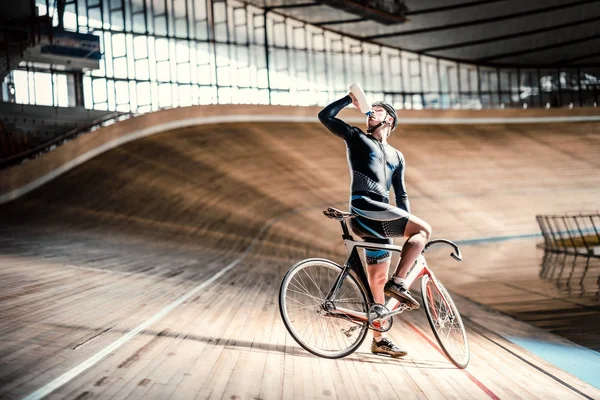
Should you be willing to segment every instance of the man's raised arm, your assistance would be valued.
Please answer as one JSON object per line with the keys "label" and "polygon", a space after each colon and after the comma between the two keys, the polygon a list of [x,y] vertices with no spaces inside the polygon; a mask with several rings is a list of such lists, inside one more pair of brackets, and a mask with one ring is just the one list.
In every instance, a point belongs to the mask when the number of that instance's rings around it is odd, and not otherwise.
{"label": "man's raised arm", "polygon": [[348,95],[330,104],[320,111],[318,115],[320,121],[324,125],[335,135],[343,139],[349,138],[353,133],[352,127],[341,120],[335,117],[341,110],[352,103],[352,98]]}

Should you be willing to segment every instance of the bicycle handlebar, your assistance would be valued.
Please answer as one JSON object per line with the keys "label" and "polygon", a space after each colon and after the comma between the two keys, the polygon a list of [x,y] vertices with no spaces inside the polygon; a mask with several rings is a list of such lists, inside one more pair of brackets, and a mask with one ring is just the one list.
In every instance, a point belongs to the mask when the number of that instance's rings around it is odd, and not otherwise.
{"label": "bicycle handlebar", "polygon": [[459,248],[456,244],[449,240],[445,239],[434,239],[436,240],[432,240],[425,245],[423,252],[424,252],[430,247],[437,244],[446,244],[454,248],[455,253],[451,253],[450,256],[459,262],[462,261],[462,256],[461,252]]}

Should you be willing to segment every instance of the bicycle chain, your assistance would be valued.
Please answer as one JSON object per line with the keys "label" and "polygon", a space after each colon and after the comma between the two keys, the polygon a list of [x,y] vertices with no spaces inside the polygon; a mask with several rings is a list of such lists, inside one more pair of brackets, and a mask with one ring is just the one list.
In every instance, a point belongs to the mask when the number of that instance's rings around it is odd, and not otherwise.
{"label": "bicycle chain", "polygon": [[[364,323],[355,320],[347,316],[343,315],[339,315],[338,318],[344,319],[357,325],[361,325]],[[341,301],[335,301],[334,304],[336,303],[351,304],[364,304],[364,302],[360,301],[343,300]],[[385,332],[389,330],[391,326],[384,330],[380,330],[376,328],[370,323],[368,323],[368,327],[373,330],[381,332]],[[379,303],[367,303],[369,311],[371,309],[373,305],[377,304]]]}
{"label": "bicycle chain", "polygon": [[[343,319],[349,322],[353,323],[357,325],[362,325],[363,323],[364,322],[357,321],[345,315],[336,315],[337,318]],[[334,304],[336,303],[353,304],[365,304],[361,301],[341,300],[343,301],[335,301]]]}
{"label": "bicycle chain", "polygon": [[[343,303],[360,304],[365,304],[361,301],[356,301],[346,300],[338,301],[340,300],[336,300],[332,303]],[[374,304],[376,303],[373,303],[370,305]]]}

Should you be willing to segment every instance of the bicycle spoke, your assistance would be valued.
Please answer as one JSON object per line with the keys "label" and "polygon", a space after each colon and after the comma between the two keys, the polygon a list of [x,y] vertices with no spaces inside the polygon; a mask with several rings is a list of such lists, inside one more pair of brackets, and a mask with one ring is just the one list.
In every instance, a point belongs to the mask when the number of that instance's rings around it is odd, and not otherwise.
{"label": "bicycle spoke", "polygon": [[[304,290],[308,293],[310,293],[310,289],[309,291],[308,286],[305,282],[300,273],[299,273],[297,274],[296,274],[295,278],[299,285],[301,285]],[[301,271],[299,272],[304,272],[302,271]]]}
{"label": "bicycle spoke", "polygon": [[[292,286],[300,291],[303,291],[303,293],[309,293],[307,289],[303,287],[301,287],[297,285],[293,282],[291,282],[290,281],[289,286]],[[300,282],[296,281],[300,284],[302,283]]]}
{"label": "bicycle spoke", "polygon": [[286,297],[287,299],[295,302],[302,305],[303,307],[305,306],[307,308],[318,306],[320,306],[320,304],[316,304],[306,305],[305,303],[298,300],[294,298],[290,297]]}
{"label": "bicycle spoke", "polygon": [[[303,290],[306,292],[304,293],[310,294],[310,292],[307,286],[301,276],[298,273],[298,278],[295,278],[297,283],[302,287],[297,289]],[[292,284],[292,282],[289,283]]]}
{"label": "bicycle spoke", "polygon": [[309,321],[303,328],[299,330],[299,333],[301,333],[308,327],[312,325],[312,323],[316,321],[319,317],[317,316],[318,317],[314,317],[311,319]]}
{"label": "bicycle spoke", "polygon": [[323,301],[323,299],[313,296],[309,294],[296,291],[289,289],[287,290],[290,291],[294,293],[297,293],[303,296],[308,297],[313,300],[318,304],[321,304]]}
{"label": "bicycle spoke", "polygon": [[[310,309],[314,309],[315,306],[313,305],[307,305],[309,306],[305,306],[299,307],[298,306],[292,307],[288,307],[288,310],[291,311],[296,311]],[[290,300],[297,301],[291,298],[288,300]]]}
{"label": "bicycle spoke", "polygon": [[323,299],[324,297],[325,299],[325,295],[320,288],[313,278],[304,270],[304,271],[307,276],[311,281],[313,284],[321,294]]}
{"label": "bicycle spoke", "polygon": [[334,338],[338,345],[342,345],[340,342],[340,337],[343,339],[345,335],[341,332],[342,328],[339,325],[339,320],[333,320],[329,319],[328,318],[327,323],[330,328],[332,338],[331,340],[333,345],[334,340]]}
{"label": "bicycle spoke", "polygon": [[[333,331],[336,332],[335,339],[336,346],[340,347],[345,346],[346,346],[346,343],[341,342],[340,339],[340,331],[341,329],[339,325],[339,321],[333,320],[335,321],[329,320],[327,322]],[[333,343],[334,341],[332,339],[332,349],[333,347]]]}
{"label": "bicycle spoke", "polygon": [[[345,288],[344,293],[343,291],[340,295],[339,293],[339,296],[346,296],[346,293],[350,290],[352,289],[349,286],[349,285]],[[336,300],[338,300],[338,298],[336,295]]]}
{"label": "bicycle spoke", "polygon": [[325,344],[325,342],[327,338],[327,329],[322,325],[324,324],[320,324],[322,329],[321,331],[320,329],[320,333],[322,332],[323,339],[322,337],[321,347],[322,349],[326,349]]}
{"label": "bicycle spoke", "polygon": [[[318,305],[322,304],[324,300],[316,297],[311,294],[307,291],[303,292],[305,293],[299,292],[298,293],[310,298],[314,301],[316,305]],[[302,290],[303,289],[299,287],[290,282],[290,284],[289,285],[294,287],[300,290]]]}

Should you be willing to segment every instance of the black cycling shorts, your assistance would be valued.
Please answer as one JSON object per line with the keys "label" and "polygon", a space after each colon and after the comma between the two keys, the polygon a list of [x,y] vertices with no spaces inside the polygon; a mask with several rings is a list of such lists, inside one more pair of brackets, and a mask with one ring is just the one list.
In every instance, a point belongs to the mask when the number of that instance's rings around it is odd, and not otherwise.
{"label": "black cycling shorts", "polygon": [[[353,231],[365,241],[381,244],[392,244],[392,238],[397,237],[404,237],[405,229],[411,214],[404,210],[393,206],[383,201],[376,201],[369,197],[362,195],[352,195],[350,205],[351,212],[359,216],[352,219],[350,225]],[[367,264],[376,264],[389,260],[391,256],[390,252],[386,250],[365,250]]]}

